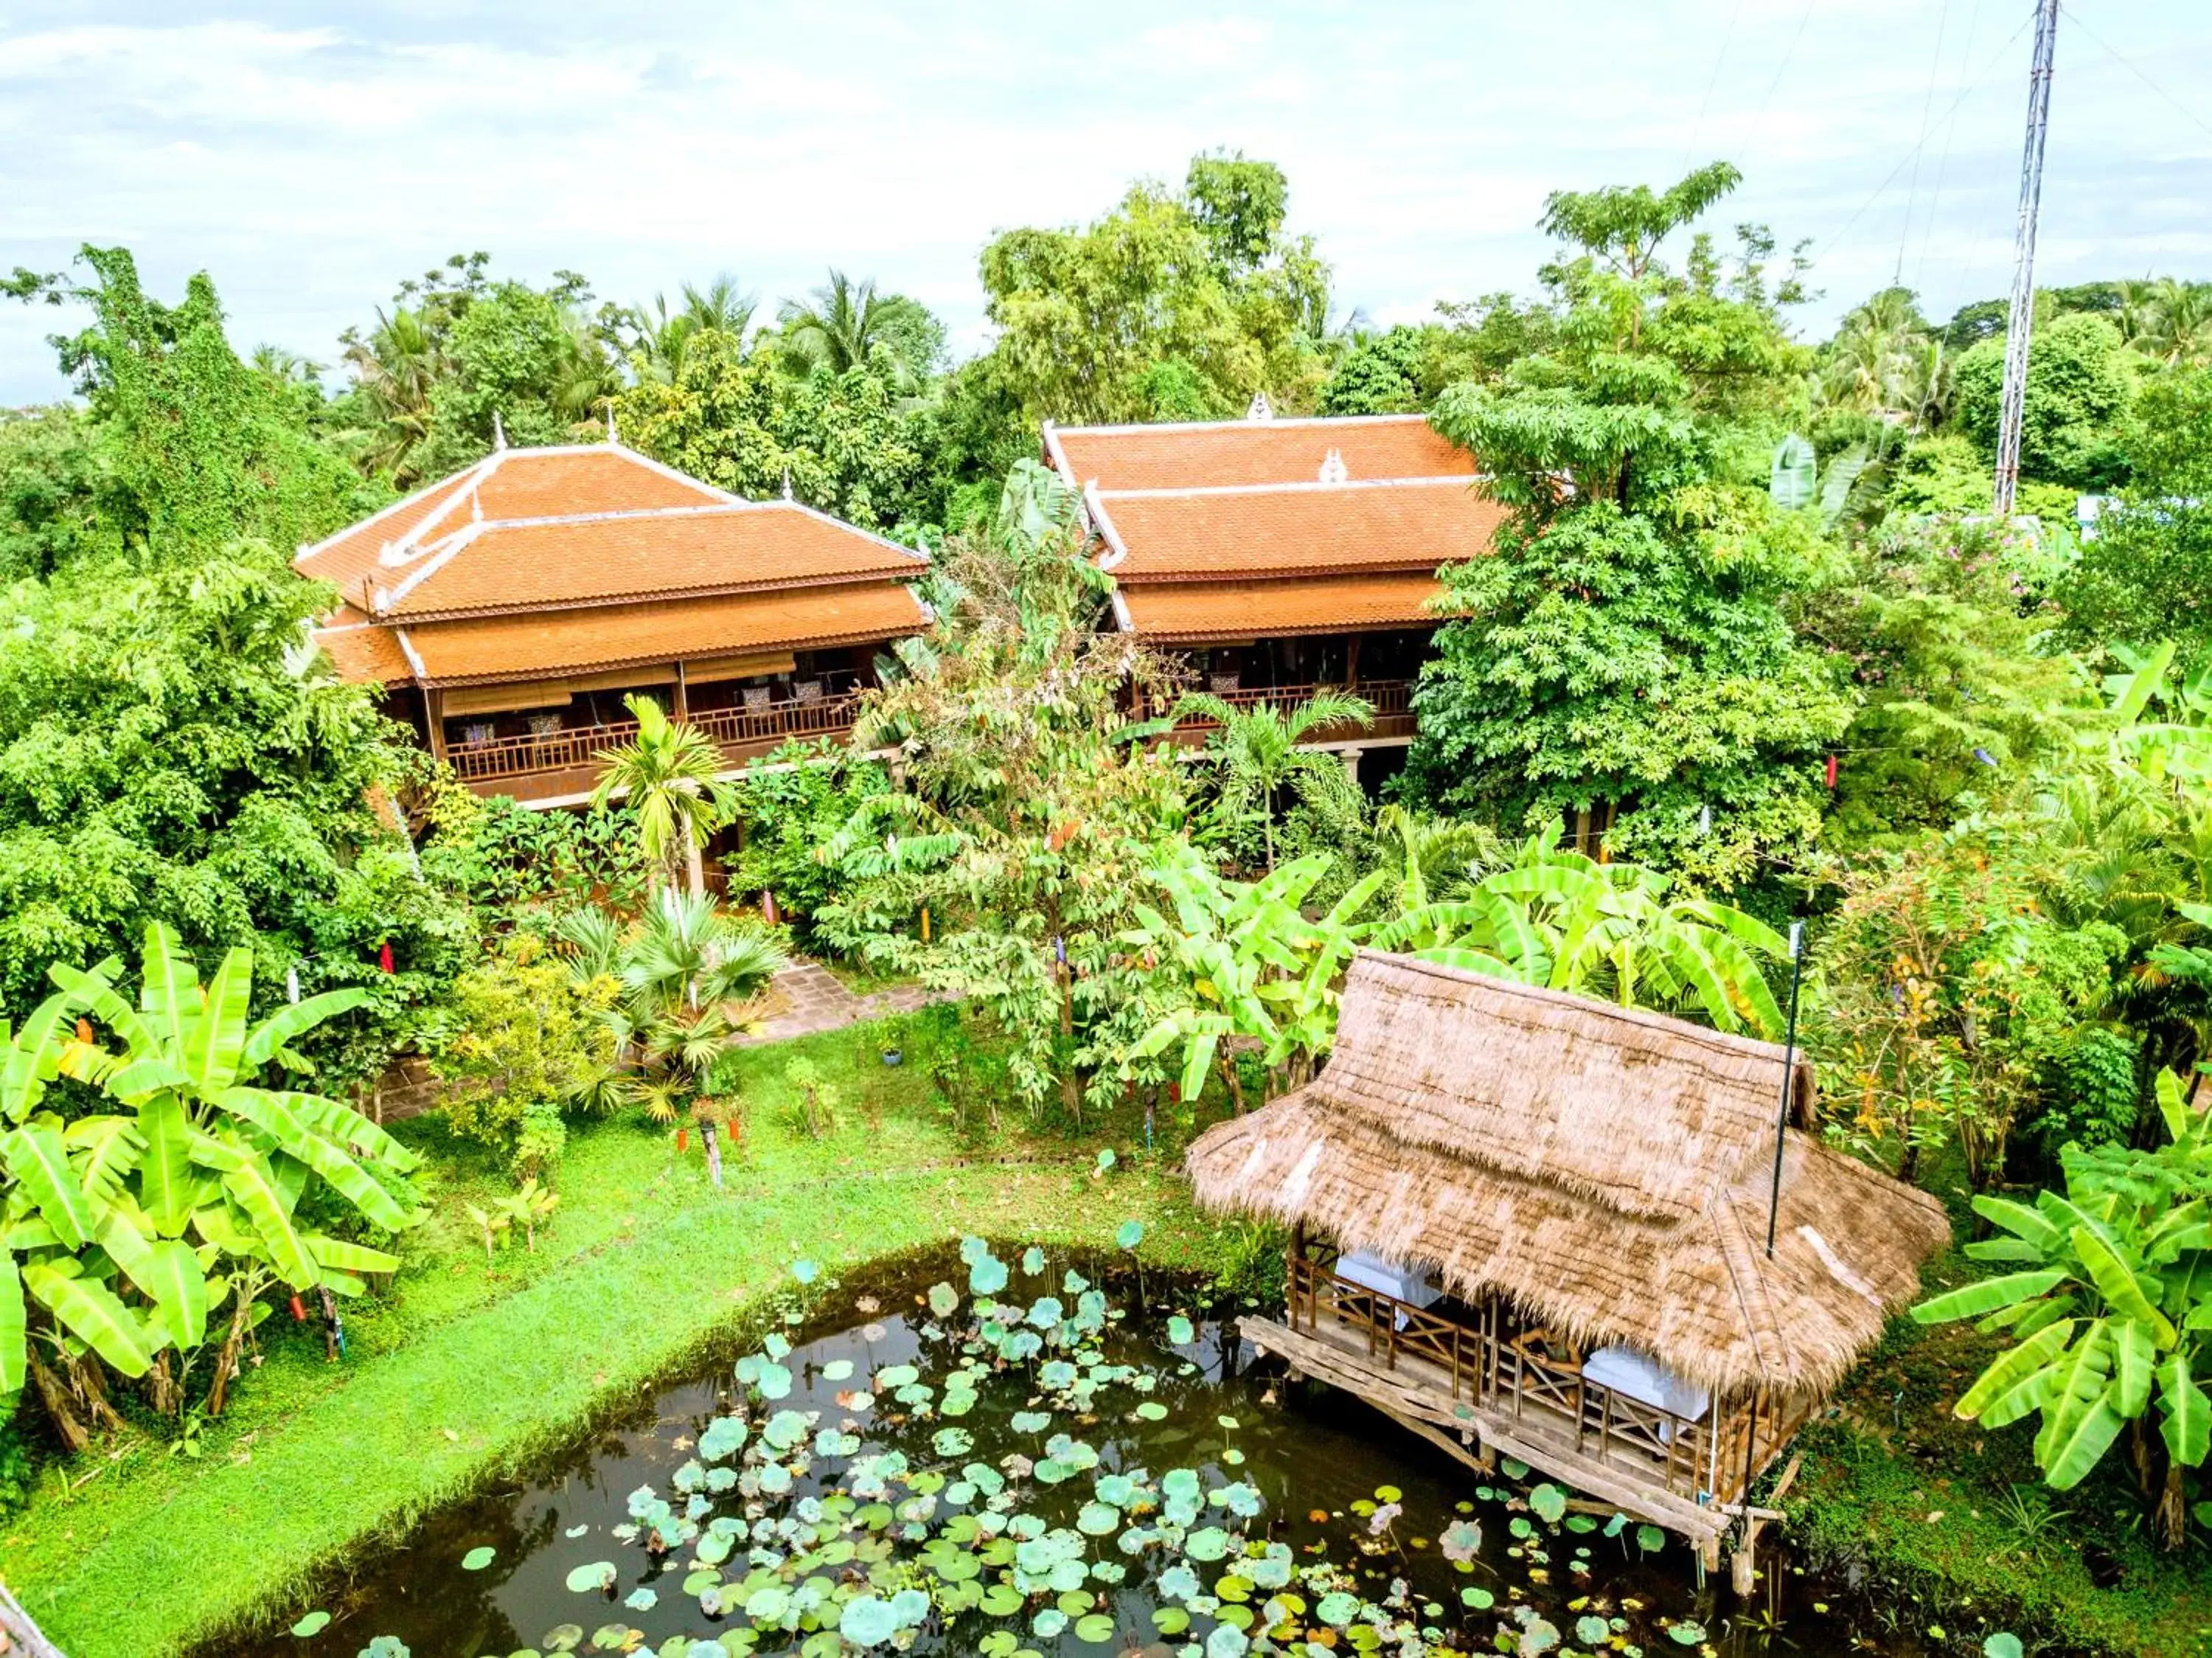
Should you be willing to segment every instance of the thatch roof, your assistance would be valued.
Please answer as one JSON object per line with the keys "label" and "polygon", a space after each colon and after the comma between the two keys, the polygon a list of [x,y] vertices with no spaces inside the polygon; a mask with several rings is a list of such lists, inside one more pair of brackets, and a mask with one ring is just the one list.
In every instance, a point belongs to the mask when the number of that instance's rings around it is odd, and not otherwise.
{"label": "thatch roof", "polygon": [[[1498,1291],[1589,1345],[1620,1341],[1650,1352],[1676,1372],[1722,1393],[1754,1384],[1787,1391],[1826,1391],[1881,1332],[1887,1313],[1918,1295],[1917,1264],[1948,1237],[1937,1201],[1822,1144],[1798,1128],[1787,1131],[1775,1254],[1765,1253],[1783,1048],[1656,1015],[1370,951],[1350,968],[1334,1056],[1315,1083],[1206,1132],[1191,1147],[1187,1165],[1202,1204],[1307,1222],[1349,1248],[1437,1266],[1446,1288],[1466,1300]],[[1799,1056],[1793,1118],[1809,1123],[1813,1081]]]}

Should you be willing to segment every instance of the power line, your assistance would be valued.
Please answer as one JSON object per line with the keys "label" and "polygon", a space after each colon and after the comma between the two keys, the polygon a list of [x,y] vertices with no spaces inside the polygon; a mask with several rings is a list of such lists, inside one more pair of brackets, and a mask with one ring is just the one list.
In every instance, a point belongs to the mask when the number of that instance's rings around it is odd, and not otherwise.
{"label": "power line", "polygon": [[2096,34],[2071,8],[2062,4],[2060,9],[2087,37],[2208,136],[2212,136],[2212,125],[2185,106],[2173,94]]}
{"label": "power line", "polygon": [[[1942,44],[1947,29],[1950,0],[1943,0],[1926,89],[1918,142],[1916,145],[1905,212],[1901,229],[1892,285],[1902,286],[1902,265],[1910,236],[1911,222],[1916,204],[1921,156],[1929,137],[1934,94],[1940,72]],[[1929,221],[1932,225],[1937,204],[1931,204]]]}
{"label": "power line", "polygon": [[1807,0],[1788,46],[1755,112],[1755,116],[1763,115],[1777,90],[1801,40],[1814,6],[1816,0]]}
{"label": "power line", "polygon": [[[1927,222],[1924,227],[1922,248],[1916,266],[1914,288],[1917,294],[1922,289],[1935,227],[1940,212],[1949,156],[1957,130],[1955,123],[1948,125]],[[1977,35],[1982,0],[1975,0],[1960,57],[1962,78],[1971,61],[1972,48]]]}
{"label": "power line", "polygon": [[[1816,244],[1820,250],[1814,259],[1830,255],[1857,222],[1911,162],[1921,146],[1917,144],[1903,157],[1837,231]],[[1955,117],[1968,94],[1980,83],[1981,77],[1995,66],[2033,21],[2034,12],[2032,9],[2016,28],[1984,65],[1980,74],[1963,84],[1939,123],[1946,128]]]}
{"label": "power line", "polygon": [[1732,40],[1733,34],[1741,9],[1742,0],[1735,0],[1715,63],[1682,159],[1680,170],[1686,172],[1692,163],[1706,117]]}

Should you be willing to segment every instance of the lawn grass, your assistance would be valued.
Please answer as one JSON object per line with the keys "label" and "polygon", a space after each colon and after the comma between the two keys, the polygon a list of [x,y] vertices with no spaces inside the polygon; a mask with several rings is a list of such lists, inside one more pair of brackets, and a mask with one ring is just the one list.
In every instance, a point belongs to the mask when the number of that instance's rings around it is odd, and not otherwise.
{"label": "lawn grass", "polygon": [[[933,1011],[746,1052],[741,1076],[751,1106],[745,1158],[719,1192],[708,1184],[696,1147],[678,1158],[667,1131],[615,1121],[576,1134],[560,1172],[561,1208],[534,1254],[510,1246],[490,1262],[460,1205],[509,1184],[487,1160],[445,1142],[433,1123],[406,1125],[440,1172],[431,1220],[406,1240],[407,1265],[387,1297],[349,1308],[348,1360],[327,1366],[315,1328],[271,1320],[261,1363],[242,1381],[232,1414],[206,1429],[197,1461],[171,1454],[164,1431],[134,1435],[95,1463],[50,1471],[28,1510],[0,1539],[0,1575],[71,1658],[155,1658],[234,1629],[366,1543],[394,1534],[430,1506],[473,1490],[582,1424],[610,1400],[651,1386],[736,1322],[781,1299],[801,1256],[834,1271],[966,1234],[1103,1245],[1133,1216],[1147,1221],[1146,1259],[1188,1266],[1216,1259],[1222,1235],[1189,1210],[1172,1155],[1146,1156],[1139,1123],[1097,1122],[1079,1137],[1030,1133],[1012,1110],[997,1134],[960,1133],[918,1059],[954,1036],[951,1011]],[[782,1069],[803,1052],[839,1095],[836,1131],[818,1142],[803,1137]],[[884,1068],[878,1052],[894,1036],[908,1051],[906,1067]],[[1099,1146],[1115,1145],[1121,1161],[1103,1174],[1093,1160]]]}
{"label": "lawn grass", "polygon": [[[1959,1636],[1988,1618],[1992,1625],[2067,1648],[2158,1658],[2212,1649],[2212,1567],[2199,1541],[2172,1555],[2154,1549],[2146,1532],[2145,1505],[2127,1476],[2124,1442],[2084,1484],[2064,1494],[2046,1491],[2031,1458],[2035,1418],[1994,1432],[1954,1417],[1950,1408],[2003,1343],[1962,1324],[1928,1328],[1899,1319],[1836,1399],[1837,1410],[1803,1436],[1804,1472],[1790,1496],[1790,1535],[1814,1566],[1865,1568],[1878,1597],[1904,1614],[1909,1634],[1939,1625]],[[1953,1252],[1930,1263],[1922,1277],[1932,1293],[1992,1270]]]}

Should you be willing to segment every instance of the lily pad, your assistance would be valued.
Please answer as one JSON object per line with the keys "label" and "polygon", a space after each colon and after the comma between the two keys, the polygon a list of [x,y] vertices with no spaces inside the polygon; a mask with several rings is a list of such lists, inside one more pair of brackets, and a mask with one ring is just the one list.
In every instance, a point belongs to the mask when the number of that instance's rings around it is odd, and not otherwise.
{"label": "lily pad", "polygon": [[1528,1501],[1532,1510],[1548,1523],[1558,1523],[1565,1513],[1567,1498],[1556,1486],[1545,1482],[1530,1490]]}
{"label": "lily pad", "polygon": [[573,1593],[605,1593],[614,1586],[618,1576],[617,1569],[612,1562],[597,1561],[577,1566],[567,1573],[566,1586]]}
{"label": "lily pad", "polygon": [[463,1570],[470,1571],[480,1571],[489,1566],[496,1557],[496,1550],[489,1546],[478,1546],[469,1551],[463,1557],[460,1564]]}
{"label": "lily pad", "polygon": [[325,1610],[317,1609],[307,1613],[290,1627],[289,1633],[297,1637],[306,1639],[319,1633],[331,1622],[331,1614]]}

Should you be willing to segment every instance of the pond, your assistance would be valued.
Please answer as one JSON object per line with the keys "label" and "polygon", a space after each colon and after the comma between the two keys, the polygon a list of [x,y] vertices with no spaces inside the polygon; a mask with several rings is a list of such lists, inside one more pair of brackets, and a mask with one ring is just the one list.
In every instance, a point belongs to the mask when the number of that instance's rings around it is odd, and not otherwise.
{"label": "pond", "polygon": [[1528,1653],[1917,1653],[1917,1619],[1887,1618],[1841,1585],[1824,1585],[1772,1556],[1756,1601],[1740,1604],[1720,1579],[1701,1587],[1689,1551],[1615,1515],[1563,1509],[1566,1494],[1510,1464],[1487,1479],[1334,1389],[1294,1381],[1236,1335],[1238,1305],[1112,1258],[989,1247],[975,1240],[832,1284],[802,1262],[783,1322],[496,1489],[449,1506],[258,1634],[207,1649],[202,1658],[526,1658],[558,1653],[629,1652],[677,1658],[866,1650],[1083,1657],[1477,1651]]}

